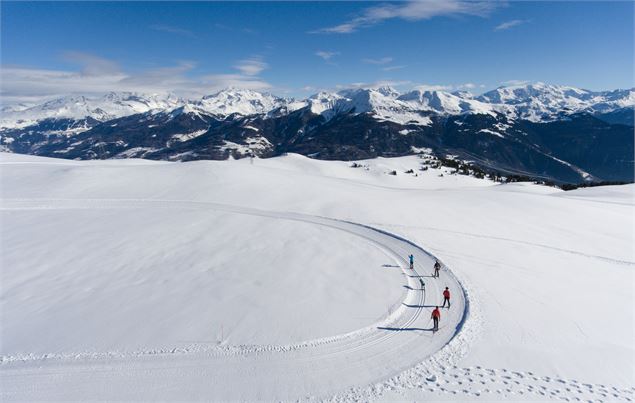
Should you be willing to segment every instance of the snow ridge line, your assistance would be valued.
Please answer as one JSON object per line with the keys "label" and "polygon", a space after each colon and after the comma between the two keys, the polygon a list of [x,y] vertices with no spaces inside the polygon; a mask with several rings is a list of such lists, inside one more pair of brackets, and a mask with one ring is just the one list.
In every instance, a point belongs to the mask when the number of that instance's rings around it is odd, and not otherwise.
{"label": "snow ridge line", "polygon": [[[55,353],[41,354],[20,354],[8,356],[0,356],[0,364],[49,360],[97,360],[177,354],[207,354],[208,356],[243,355],[263,353],[282,353],[329,344],[373,333],[379,328],[391,327],[409,311],[404,304],[407,300],[409,292],[406,292],[406,300],[396,302],[397,308],[381,321],[348,333],[286,345],[206,345],[196,344],[183,347],[168,347],[137,351],[83,352],[60,354]],[[4,199],[3,202],[26,202],[30,203],[55,202],[95,202],[100,204],[95,206],[35,206],[16,208],[1,206],[0,210],[31,209],[58,209],[77,208],[81,209],[98,208],[118,208],[122,206],[104,206],[102,202],[151,202],[165,208],[167,204],[173,203],[187,204],[236,213],[305,222],[325,226],[344,231],[373,243],[396,260],[404,260],[400,255],[378,242],[366,236],[344,228],[328,224],[328,222],[342,223],[374,231],[408,244],[430,257],[434,256],[407,239],[370,226],[345,220],[297,213],[281,213],[237,206],[230,206],[212,202],[204,202],[177,200],[140,199]],[[368,347],[385,341],[396,336],[396,332],[389,332],[370,339],[356,346],[329,352],[325,356],[331,356]],[[425,304],[425,292],[420,292],[417,310],[398,328],[405,329],[419,318]],[[465,319],[465,312],[452,337],[459,331]],[[404,265],[400,265],[405,274]],[[451,275],[460,284],[456,277]]]}

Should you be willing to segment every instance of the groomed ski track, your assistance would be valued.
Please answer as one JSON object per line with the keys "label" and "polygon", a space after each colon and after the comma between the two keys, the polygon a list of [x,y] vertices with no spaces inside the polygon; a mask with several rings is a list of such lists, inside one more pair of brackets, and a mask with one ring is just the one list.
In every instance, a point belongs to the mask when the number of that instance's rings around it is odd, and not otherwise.
{"label": "groomed ski track", "polygon": [[[168,347],[158,350],[127,352],[80,352],[74,354],[35,356],[3,356],[1,366],[4,390],[0,393],[3,401],[28,400],[180,400],[251,401],[328,400],[337,395],[339,399],[347,400],[347,393],[389,379],[422,362],[443,348],[460,331],[468,312],[465,292],[453,274],[443,267],[439,280],[431,277],[434,257],[421,248],[402,238],[362,224],[296,213],[267,211],[205,202],[145,199],[4,199],[1,207],[5,210],[86,209],[133,209],[147,207],[173,209],[203,209],[297,221],[325,226],[350,233],[380,248],[396,265],[386,269],[403,271],[403,282],[384,286],[404,288],[403,300],[394,302],[395,309],[378,323],[349,333],[287,345],[259,345],[239,346],[202,344]],[[443,309],[440,330],[432,334],[431,310],[443,301],[442,292],[446,285],[452,292],[452,309]],[[415,258],[414,271],[408,268],[407,257],[411,253]],[[333,284],[332,287],[354,287],[356,284]],[[425,281],[425,291],[421,290],[419,279]]]}

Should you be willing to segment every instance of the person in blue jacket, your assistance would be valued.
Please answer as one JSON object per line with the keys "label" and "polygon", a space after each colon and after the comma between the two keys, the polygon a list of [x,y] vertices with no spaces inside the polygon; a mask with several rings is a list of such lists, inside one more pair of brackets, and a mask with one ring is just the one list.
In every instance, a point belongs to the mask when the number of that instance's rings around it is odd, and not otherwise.
{"label": "person in blue jacket", "polygon": [[409,255],[410,269],[414,269],[414,256],[411,254]]}

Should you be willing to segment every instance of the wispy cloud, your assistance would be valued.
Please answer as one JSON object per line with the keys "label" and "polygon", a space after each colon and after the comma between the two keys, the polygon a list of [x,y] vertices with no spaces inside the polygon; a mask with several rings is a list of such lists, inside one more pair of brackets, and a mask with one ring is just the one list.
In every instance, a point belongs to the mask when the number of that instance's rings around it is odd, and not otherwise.
{"label": "wispy cloud", "polygon": [[483,87],[483,85],[479,85],[472,83],[465,83],[461,84],[436,85],[425,84],[421,84],[414,87],[414,89],[425,91],[449,91],[472,90],[478,87]]}
{"label": "wispy cloud", "polygon": [[386,71],[392,71],[402,69],[408,67],[405,65],[396,65],[394,66],[387,66],[382,68],[381,70]]}
{"label": "wispy cloud", "polygon": [[257,77],[238,74],[213,74],[202,77],[204,86],[204,88],[209,88],[210,90],[202,92],[198,91],[199,94],[209,93],[211,90],[216,91],[230,87],[237,88],[257,90],[261,90],[271,88],[271,85],[267,82]]}
{"label": "wispy cloud", "polygon": [[416,86],[415,85],[414,89],[422,91],[451,91],[455,88],[454,87],[450,85],[433,85],[424,84]]}
{"label": "wispy cloud", "polygon": [[509,86],[514,86],[525,85],[529,83],[529,81],[525,80],[509,80],[501,83],[502,85]]}
{"label": "wispy cloud", "polygon": [[363,62],[368,64],[372,64],[381,65],[387,64],[393,61],[393,57],[382,57],[384,58],[374,59],[370,58],[362,59]]}
{"label": "wispy cloud", "polygon": [[120,71],[119,65],[114,61],[88,53],[76,51],[67,51],[62,54],[62,58],[67,61],[81,66],[81,74],[88,76],[93,76],[115,74]]}
{"label": "wispy cloud", "polygon": [[443,16],[465,15],[484,16],[489,14],[492,10],[499,6],[499,2],[489,1],[447,0],[412,0],[401,4],[385,4],[368,8],[362,11],[361,14],[344,23],[334,26],[319,29],[309,32],[314,33],[337,34],[343,34],[355,32],[362,28],[373,26],[387,20],[396,19],[400,19],[408,21],[416,21],[429,19],[434,17]]}
{"label": "wispy cloud", "polygon": [[259,33],[257,30],[249,27],[235,27],[220,23],[215,23],[211,25],[218,30],[228,31],[246,34],[253,35],[255,35]]}
{"label": "wispy cloud", "polygon": [[524,20],[516,19],[515,20],[511,20],[500,24],[495,27],[494,30],[495,31],[507,30],[513,27],[518,26],[524,24],[528,22],[528,20]]}
{"label": "wispy cloud", "polygon": [[379,80],[377,81],[368,83],[366,82],[360,82],[352,83],[345,85],[336,85],[335,88],[338,89],[363,88],[369,88],[392,87],[400,87],[407,86],[412,84],[412,82],[407,80]]}
{"label": "wispy cloud", "polygon": [[268,64],[263,61],[261,57],[257,56],[248,59],[240,60],[234,67],[245,75],[252,76],[257,75],[268,67]]}
{"label": "wispy cloud", "polygon": [[315,52],[315,55],[321,58],[326,61],[328,61],[335,56],[339,55],[340,53],[341,52],[336,52],[324,51],[320,50]]}
{"label": "wispy cloud", "polygon": [[78,52],[65,52],[62,57],[79,65],[78,70],[56,70],[2,65],[0,71],[0,96],[5,104],[25,101],[34,102],[70,94],[97,95],[112,91],[127,91],[145,93],[174,93],[184,96],[202,96],[229,87],[259,90],[270,88],[270,84],[257,75],[268,66],[262,59],[254,58],[238,61],[235,66],[236,71],[231,72],[211,73],[193,76],[192,71],[198,66],[193,61],[181,61],[172,65],[159,67],[136,72],[126,72],[114,61],[99,56]]}
{"label": "wispy cloud", "polygon": [[195,37],[195,35],[192,31],[182,28],[174,26],[168,25],[159,24],[155,24],[148,27],[151,29],[157,31],[165,32],[173,34],[191,37]]}

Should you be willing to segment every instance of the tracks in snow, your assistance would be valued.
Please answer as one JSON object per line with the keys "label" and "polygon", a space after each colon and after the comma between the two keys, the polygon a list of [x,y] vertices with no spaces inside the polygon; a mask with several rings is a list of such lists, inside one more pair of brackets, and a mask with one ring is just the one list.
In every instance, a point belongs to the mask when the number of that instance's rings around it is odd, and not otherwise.
{"label": "tracks in snow", "polygon": [[[232,213],[298,221],[325,226],[350,233],[376,245],[402,267],[408,290],[400,306],[379,323],[349,333],[287,345],[226,346],[193,345],[186,348],[170,348],[129,353],[117,352],[84,353],[38,357],[3,357],[3,391],[0,395],[8,400],[74,399],[129,400],[292,400],[332,395],[356,387],[361,387],[388,379],[418,364],[442,348],[452,340],[465,320],[467,301],[460,284],[451,273],[443,270],[440,279],[426,278],[434,262],[433,257],[422,249],[404,239],[364,225],[321,217],[292,213],[266,211],[212,203],[175,200],[125,200],[119,199],[77,200],[3,200],[1,209],[5,210],[166,208],[171,209],[210,209]],[[440,331],[432,334],[430,313],[434,305],[442,301],[441,291],[447,286],[454,292],[452,310],[443,310]],[[415,257],[415,271],[407,268],[405,258],[411,252]],[[419,290],[419,278],[426,282],[426,292]],[[137,385],[154,385],[142,389]],[[404,284],[388,284],[396,287]]]}

